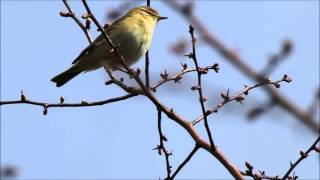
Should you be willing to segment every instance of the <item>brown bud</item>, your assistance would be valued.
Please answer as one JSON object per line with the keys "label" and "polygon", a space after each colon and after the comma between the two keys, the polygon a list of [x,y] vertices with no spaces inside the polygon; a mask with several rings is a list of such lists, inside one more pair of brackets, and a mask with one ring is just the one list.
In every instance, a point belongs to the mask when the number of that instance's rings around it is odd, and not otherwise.
{"label": "brown bud", "polygon": [[306,158],[307,156],[307,154],[305,152],[301,150],[300,153],[300,154],[302,158]]}
{"label": "brown bud", "polygon": [[43,113],[43,115],[47,115],[48,111],[47,108],[44,108]]}
{"label": "brown bud", "polygon": [[248,95],[249,91],[248,90],[249,86],[248,85],[244,85],[245,90],[244,93],[246,95]]}
{"label": "brown bud", "polygon": [[207,98],[206,97],[202,97],[202,99],[198,98],[201,100],[199,101],[206,102],[207,100]]}
{"label": "brown bud", "polygon": [[220,68],[218,63],[216,63],[212,66],[210,67],[216,72],[217,74]]}
{"label": "brown bud", "polygon": [[73,13],[69,12],[61,11],[60,14],[60,16],[65,17],[69,17],[73,16]]}
{"label": "brown bud", "polygon": [[180,83],[180,81],[182,78],[182,76],[178,76],[174,79],[174,83]]}
{"label": "brown bud", "polygon": [[105,85],[110,85],[115,82],[113,80],[109,80],[105,82]]}
{"label": "brown bud", "polygon": [[187,69],[187,64],[185,63],[181,63],[181,65],[184,71],[185,70]]}
{"label": "brown bud", "polygon": [[285,74],[282,79],[284,81],[288,83],[292,82],[292,79],[286,74]]}
{"label": "brown bud", "polygon": [[137,68],[136,73],[137,76],[139,76],[141,72],[140,68]]}
{"label": "brown bud", "polygon": [[187,57],[191,59],[192,58],[194,58],[194,54],[192,53],[190,53],[183,56]]}
{"label": "brown bud", "polygon": [[249,171],[252,171],[253,169],[252,163],[251,165],[250,163],[246,161],[245,164]]}
{"label": "brown bud", "polygon": [[227,94],[222,93],[220,94],[222,98],[226,101],[229,100],[229,88],[227,91]]}
{"label": "brown bud", "polygon": [[162,139],[165,141],[168,141],[167,137],[164,135],[162,135]]}
{"label": "brown bud", "polygon": [[86,19],[90,18],[90,15],[87,13],[83,13],[85,14],[82,14],[81,18],[82,16],[82,19]]}
{"label": "brown bud", "polygon": [[204,68],[200,68],[199,66],[198,71],[202,74],[207,74],[208,73],[208,69]]}
{"label": "brown bud", "polygon": [[91,21],[88,17],[88,19],[86,19],[85,23],[86,27],[85,25],[86,29],[88,29],[88,31],[91,27]]}
{"label": "brown bud", "polygon": [[276,88],[280,88],[280,84],[279,83],[275,83],[273,84]]}
{"label": "brown bud", "polygon": [[165,80],[169,79],[168,78],[168,75],[165,69],[164,73],[160,73],[161,78]]}
{"label": "brown bud", "polygon": [[44,104],[43,108],[44,106],[43,115],[47,115],[48,111],[48,104]]}
{"label": "brown bud", "polygon": [[26,101],[26,96],[24,94],[23,90],[21,90],[21,101]]}
{"label": "brown bud", "polygon": [[243,104],[243,100],[246,99],[242,96],[239,96],[235,98],[236,102],[238,102],[242,104]]}
{"label": "brown bud", "polygon": [[200,86],[196,85],[198,86],[193,86],[192,85],[191,90],[195,91],[193,90],[199,90],[200,88]]}
{"label": "brown bud", "polygon": [[83,100],[81,102],[82,105],[87,105],[89,103],[87,101]]}
{"label": "brown bud", "polygon": [[156,88],[151,87],[151,90],[154,92],[156,92]]}
{"label": "brown bud", "polygon": [[194,32],[194,28],[190,23],[189,28],[189,32],[192,33]]}
{"label": "brown bud", "polygon": [[62,96],[60,96],[60,104],[63,104],[64,102],[64,97]]}

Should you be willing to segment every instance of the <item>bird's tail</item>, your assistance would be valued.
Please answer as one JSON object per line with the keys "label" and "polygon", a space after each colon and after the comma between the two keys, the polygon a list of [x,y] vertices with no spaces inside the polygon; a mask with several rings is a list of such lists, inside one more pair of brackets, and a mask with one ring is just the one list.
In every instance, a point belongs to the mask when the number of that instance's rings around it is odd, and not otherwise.
{"label": "bird's tail", "polygon": [[60,74],[59,74],[51,79],[52,82],[56,83],[56,86],[59,87],[63,86],[63,85],[76,76],[82,72],[82,70],[78,70],[80,69],[75,66],[72,66],[72,67],[65,71]]}

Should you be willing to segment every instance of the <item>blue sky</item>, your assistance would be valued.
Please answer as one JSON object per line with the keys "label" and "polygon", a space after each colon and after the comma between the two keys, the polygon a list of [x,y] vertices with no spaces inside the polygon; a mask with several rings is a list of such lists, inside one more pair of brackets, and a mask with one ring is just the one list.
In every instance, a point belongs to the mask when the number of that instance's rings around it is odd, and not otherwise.
{"label": "blue sky", "polygon": [[[42,108],[25,105],[1,106],[1,165],[11,164],[18,166],[20,179],[117,178],[153,178],[164,177],[166,172],[164,158],[151,150],[159,143],[157,128],[156,109],[146,98],[138,97],[132,99],[99,107],[50,109],[47,116],[42,116]],[[59,17],[59,12],[65,9],[61,1],[1,1],[1,100],[19,99],[21,88],[31,100],[51,102],[58,102],[60,96],[64,96],[66,102],[94,101],[119,96],[125,93],[115,86],[105,86],[106,75],[102,70],[82,74],[61,88],[57,88],[49,81],[53,76],[66,69],[82,49],[87,46],[87,40],[82,32],[71,19]],[[307,109],[315,90],[319,85],[319,1],[197,1],[195,9],[196,14],[218,38],[230,48],[236,49],[252,67],[260,71],[266,63],[269,54],[278,52],[284,39],[290,39],[294,44],[294,51],[286,61],[279,66],[271,76],[272,79],[280,79],[285,72],[295,79],[291,84],[283,84],[279,91],[303,108]],[[267,98],[263,91],[256,89],[251,93],[244,106],[237,104],[228,105],[219,113],[209,117],[216,144],[232,162],[243,170],[245,161],[251,162],[255,168],[265,170],[269,175],[282,174],[288,169],[290,160],[297,160],[300,149],[306,149],[316,139],[316,135],[311,132],[290,115],[277,108],[253,122],[246,121],[246,112],[252,107],[264,102]],[[152,1],[152,6],[169,19],[160,23],[156,28],[150,53],[152,82],[156,82],[160,72],[167,68],[169,75],[177,71],[181,62],[192,63],[183,57],[171,54],[168,46],[181,38],[189,39],[188,28],[189,24],[179,15],[160,1]],[[218,62],[221,68],[220,74],[211,73],[203,79],[206,85],[204,92],[207,96],[219,98],[220,92],[230,88],[233,93],[242,89],[243,85],[253,83],[226,60],[203,43],[199,43],[197,48],[199,63],[203,66]],[[181,85],[167,85],[156,91],[159,99],[184,117],[191,120],[201,114],[197,95],[188,89],[196,82],[195,76],[189,74]],[[201,149],[180,173],[178,178],[232,178],[218,161]],[[171,120],[163,118],[163,130],[168,138],[167,148],[173,150],[172,163],[174,170],[192,149],[194,143],[185,131]],[[317,178],[319,174],[318,157],[313,153],[297,167],[296,173],[301,178]],[[89,1],[92,10],[100,22],[104,22],[106,11],[118,5],[119,1]],[[80,2],[72,1],[71,5],[80,16],[84,11]],[[144,62],[142,60],[133,67],[143,68]],[[205,134],[200,123],[199,128],[200,133]],[[94,27],[92,31],[93,36],[97,35]],[[218,100],[212,99],[212,104]]]}

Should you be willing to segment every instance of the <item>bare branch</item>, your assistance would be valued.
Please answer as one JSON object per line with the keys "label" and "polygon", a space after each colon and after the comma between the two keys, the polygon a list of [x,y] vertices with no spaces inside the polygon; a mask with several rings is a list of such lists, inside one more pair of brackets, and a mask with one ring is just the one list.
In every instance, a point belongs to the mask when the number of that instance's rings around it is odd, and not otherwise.
{"label": "bare branch", "polygon": [[195,45],[196,40],[194,36],[194,28],[191,24],[189,27],[189,32],[191,36],[192,48],[192,52],[189,56],[193,61],[195,65],[197,71],[198,79],[198,84],[196,89],[198,90],[199,95],[199,99],[202,111],[204,122],[205,128],[207,132],[209,139],[210,144],[212,149],[214,150],[215,146],[214,142],[213,141],[212,134],[208,123],[206,111],[204,105],[205,99],[203,95],[202,89],[201,78],[202,73],[201,72],[198,65],[197,58],[196,54]]}
{"label": "bare branch", "polygon": [[[149,80],[149,50],[148,50],[145,55],[145,80],[146,88],[148,89],[150,87]],[[147,5],[149,8],[151,4],[150,0],[147,0]]]}
{"label": "bare branch", "polygon": [[194,154],[198,151],[200,147],[196,144],[190,153],[184,161],[180,164],[176,170],[172,175],[171,179],[174,179],[175,177],[179,172],[191,159]]}
{"label": "bare branch", "polygon": [[147,51],[145,55],[145,83],[147,88],[148,88],[150,87],[150,83],[149,80],[150,82],[149,77],[149,63],[150,65],[149,60],[149,51]]}
{"label": "bare branch", "polygon": [[[155,90],[162,85],[170,81],[178,82],[182,79],[183,75],[192,72],[194,72],[198,71],[194,68],[195,69],[189,68],[188,69],[186,64],[182,64],[183,68],[181,72],[179,72],[172,76],[171,77],[163,78],[156,83],[150,88],[154,90]],[[203,68],[198,68],[202,70],[202,73],[206,73],[207,72],[211,69],[215,71],[216,72],[218,72],[219,68],[219,66],[216,62],[214,65],[205,67]]]}
{"label": "bare branch", "polygon": [[64,17],[70,17],[77,23],[80,28],[84,33],[90,45],[93,42],[91,36],[87,27],[83,25],[79,18],[77,18],[77,17],[73,11],[72,10],[70,6],[67,1],[68,0],[63,0],[63,2],[66,7],[68,11],[68,13],[67,14],[63,12],[60,12],[60,15]]}
{"label": "bare branch", "polygon": [[6,101],[0,101],[0,106],[4,105],[17,104],[29,104],[37,106],[42,106],[44,109],[43,113],[46,115],[48,110],[48,108],[57,107],[81,107],[98,106],[107,104],[111,103],[128,99],[136,96],[140,94],[136,92],[131,92],[131,93],[126,95],[114,98],[112,98],[105,100],[92,102],[88,102],[84,100],[83,100],[79,103],[64,103],[64,98],[62,97],[60,97],[60,103],[54,103],[40,102],[29,100],[22,94],[20,100]]}
{"label": "bare branch", "polygon": [[245,164],[247,168],[248,169],[244,172],[241,173],[245,176],[251,177],[255,180],[264,180],[262,179],[271,180],[282,180],[279,177],[279,175],[273,176],[266,175],[265,171],[259,171],[256,173],[253,172],[254,167],[253,166],[251,163],[247,162]]}
{"label": "bare branch", "polygon": [[[288,83],[292,81],[287,75],[284,75],[282,79],[281,80],[273,81],[272,81],[268,79],[263,82],[259,83],[255,85],[251,86],[244,85],[244,90],[232,97],[229,97],[228,92],[225,96],[222,92],[223,101],[219,104],[212,108],[206,111],[206,116],[209,116],[210,114],[218,112],[218,110],[226,104],[230,102],[235,101],[241,103],[245,100],[245,97],[242,95],[248,95],[249,91],[258,87],[265,85],[271,84],[278,88],[280,87],[280,83],[282,82],[286,82]],[[205,116],[201,116],[192,121],[193,125],[195,125],[205,118],[203,117]]]}
{"label": "bare branch", "polygon": [[159,109],[157,109],[158,113],[158,128],[160,143],[154,150],[158,150],[159,155],[162,155],[162,153],[164,154],[166,163],[167,175],[166,180],[170,180],[171,175],[171,170],[172,166],[170,164],[169,160],[169,156],[173,154],[167,150],[164,145],[164,141],[165,141],[169,140],[164,136],[162,132],[161,121],[161,115],[162,111]]}
{"label": "bare branch", "polygon": [[318,143],[320,140],[320,136],[319,136],[314,143],[310,146],[306,152],[302,151],[300,151],[300,155],[299,159],[297,159],[294,163],[290,163],[290,167],[289,169],[282,178],[282,180],[286,180],[290,174],[295,168],[303,159],[307,158],[307,157],[312,150],[314,150],[318,152],[318,153],[320,152],[318,147],[316,147]]}
{"label": "bare branch", "polygon": [[266,175],[265,171],[259,171],[256,173],[253,172],[253,166],[248,162],[246,162],[247,171],[241,173],[245,176],[251,177],[256,180],[268,179],[269,180],[294,180],[298,179],[298,175],[297,177],[294,173],[292,174],[294,175],[290,176],[291,173],[302,160],[307,158],[311,151],[313,151],[313,150],[319,153],[320,153],[320,147],[317,147],[317,143],[318,144],[320,140],[320,136],[319,136],[314,143],[310,146],[306,152],[302,151],[300,151],[300,155],[299,159],[294,162],[295,163],[290,162],[290,167],[283,177],[281,179],[279,175],[274,176],[270,176]]}

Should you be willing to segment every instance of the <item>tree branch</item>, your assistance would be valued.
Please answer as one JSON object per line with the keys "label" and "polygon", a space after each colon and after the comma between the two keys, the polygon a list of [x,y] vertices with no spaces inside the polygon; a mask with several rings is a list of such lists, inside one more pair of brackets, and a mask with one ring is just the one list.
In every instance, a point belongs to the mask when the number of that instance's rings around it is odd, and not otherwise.
{"label": "tree branch", "polygon": [[[151,87],[151,89],[155,90],[162,85],[170,81],[178,82],[182,79],[183,75],[191,72],[195,72],[198,71],[194,68],[195,69],[189,68],[188,69],[186,64],[182,64],[183,70],[179,72],[170,77],[168,77],[166,71],[163,75],[161,80],[160,80]],[[216,62],[214,65],[205,67],[203,68],[198,68],[201,69],[202,73],[206,73],[210,70],[212,69],[213,70],[217,73],[219,69],[219,66]]]}
{"label": "tree branch", "polygon": [[[145,55],[145,80],[146,88],[148,89],[150,87],[149,78],[149,63],[150,65],[149,60],[149,50],[148,50]],[[151,4],[150,0],[147,0],[147,5],[149,8]]]}
{"label": "tree branch", "polygon": [[307,158],[307,157],[312,150],[314,150],[318,152],[319,154],[320,150],[320,148],[316,147],[317,144],[320,140],[320,136],[319,136],[314,143],[310,146],[306,152],[302,151],[300,151],[300,155],[299,159],[298,159],[292,164],[290,161],[290,167],[289,169],[282,178],[282,180],[283,180],[287,179],[290,174],[295,168],[303,159]]}
{"label": "tree branch", "polygon": [[[206,115],[209,116],[210,114],[218,112],[218,110],[226,104],[230,102],[235,101],[241,103],[245,100],[245,97],[242,95],[248,95],[249,91],[258,87],[271,84],[278,88],[280,87],[280,83],[282,82],[286,82],[289,83],[293,80],[287,75],[284,75],[282,79],[281,80],[273,81],[269,80],[271,79],[266,79],[265,81],[252,86],[250,86],[244,85],[245,89],[233,97],[229,97],[229,90],[226,95],[222,93],[221,94],[223,101],[219,104],[212,108],[206,111]],[[201,116],[192,121],[192,124],[195,125],[205,118],[203,117],[205,116]]]}
{"label": "tree branch", "polygon": [[198,151],[200,147],[196,144],[190,153],[185,160],[181,163],[173,174],[172,173],[171,179],[173,180],[175,177],[179,172],[191,159],[194,154]]}
{"label": "tree branch", "polygon": [[[81,19],[78,19],[74,12],[72,10],[70,6],[67,1],[68,0],[62,0],[68,11],[68,13],[62,12],[60,12],[60,15],[64,17],[70,17],[77,23],[80,28],[84,33],[90,45],[91,43],[92,45],[92,41],[93,42],[90,34],[87,27],[84,26],[80,20]],[[87,19],[87,23],[90,23],[90,21],[91,20]]]}
{"label": "tree branch", "polygon": [[310,146],[306,152],[302,151],[300,151],[300,156],[298,160],[296,160],[293,164],[290,160],[290,167],[283,177],[281,179],[279,175],[274,176],[270,176],[266,175],[265,171],[259,171],[256,173],[253,172],[253,166],[248,162],[245,163],[247,168],[248,169],[244,172],[241,173],[245,176],[251,177],[255,180],[261,180],[265,179],[270,180],[294,180],[298,179],[298,175],[297,177],[294,173],[292,174],[294,175],[290,176],[291,173],[302,160],[307,158],[309,156],[310,152],[314,150],[315,151],[319,153],[320,153],[320,147],[317,147],[317,142],[318,144],[320,140],[320,136],[319,136],[314,143]]}
{"label": "tree branch", "polygon": [[158,130],[160,142],[160,144],[153,150],[157,149],[160,156],[161,154],[162,156],[162,152],[165,156],[166,165],[167,173],[167,177],[164,179],[168,180],[172,179],[170,177],[172,165],[171,167],[169,160],[169,156],[173,154],[167,150],[164,145],[164,141],[165,141],[169,140],[163,135],[161,125],[161,113],[162,113],[160,109],[157,109],[158,119]]}
{"label": "tree branch", "polygon": [[84,100],[80,103],[64,103],[64,98],[62,97],[60,97],[60,103],[54,103],[40,102],[29,100],[27,99],[25,95],[21,94],[21,98],[20,100],[6,101],[0,101],[0,106],[4,105],[17,104],[29,104],[37,106],[41,106],[45,109],[44,110],[43,112],[45,116],[47,113],[48,108],[57,107],[83,107],[96,106],[103,105],[111,103],[128,99],[136,96],[140,94],[136,92],[132,92],[132,93],[122,96],[114,98],[107,99],[105,100],[92,102],[88,102]]}
{"label": "tree branch", "polygon": [[192,53],[190,53],[189,58],[191,58],[193,61],[195,65],[197,71],[198,83],[198,84],[194,90],[197,89],[199,94],[199,101],[200,103],[203,116],[205,128],[207,132],[212,150],[214,150],[215,146],[214,142],[213,141],[212,135],[208,122],[206,112],[204,105],[205,100],[206,100],[203,95],[202,91],[201,76],[202,74],[199,68],[197,60],[196,52],[195,48],[195,44],[196,40],[194,36],[194,29],[192,25],[190,25],[189,28],[189,32],[191,36],[192,48]]}

